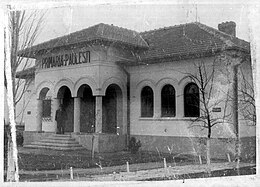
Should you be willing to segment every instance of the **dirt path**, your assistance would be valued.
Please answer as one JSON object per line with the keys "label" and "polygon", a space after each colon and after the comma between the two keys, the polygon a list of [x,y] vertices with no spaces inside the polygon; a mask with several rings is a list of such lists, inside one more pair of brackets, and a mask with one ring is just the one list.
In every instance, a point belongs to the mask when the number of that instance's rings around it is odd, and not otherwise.
{"label": "dirt path", "polygon": [[[162,163],[145,163],[143,164],[134,164],[130,165],[130,172],[126,172],[126,166],[115,166],[102,168],[78,169],[73,170],[74,180],[77,181],[129,181],[144,180],[154,178],[161,178],[169,176],[197,173],[205,172],[208,166],[204,164],[202,165],[194,165],[176,166],[172,166],[168,165],[167,169],[163,168]],[[51,171],[20,171],[20,174],[35,175],[55,175],[60,176],[62,173],[62,177],[57,177],[56,180],[65,181],[69,181],[70,175],[70,170],[53,170]],[[236,163],[232,162],[233,163],[211,163],[211,171],[214,171],[226,169],[233,169],[236,167]],[[241,163],[239,167],[254,166],[256,164],[245,163]]]}
{"label": "dirt path", "polygon": [[[154,169],[146,170],[141,170],[134,172],[128,172],[130,173],[124,172],[116,173],[105,175],[96,175],[88,177],[84,177],[78,179],[84,182],[84,180],[103,181],[131,181],[144,180],[152,178],[161,178],[169,176],[188,174],[195,173],[205,172],[207,168],[207,165],[185,165],[187,166],[182,166],[168,167],[167,169],[163,168]],[[232,169],[236,167],[236,163],[213,163],[211,166],[211,171],[213,171],[225,169]],[[254,166],[254,164],[242,163],[241,162],[240,167],[253,166]],[[152,163],[147,163],[150,164]]]}

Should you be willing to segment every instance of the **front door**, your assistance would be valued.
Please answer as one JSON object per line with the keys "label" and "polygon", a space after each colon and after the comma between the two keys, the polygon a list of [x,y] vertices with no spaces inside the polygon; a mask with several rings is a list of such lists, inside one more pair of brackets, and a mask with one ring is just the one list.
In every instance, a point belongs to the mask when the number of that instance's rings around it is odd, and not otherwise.
{"label": "front door", "polygon": [[103,98],[103,102],[102,100],[103,106],[103,117],[102,132],[105,133],[111,133],[116,134],[117,132],[117,96],[115,88],[111,87],[108,87],[106,94]]}

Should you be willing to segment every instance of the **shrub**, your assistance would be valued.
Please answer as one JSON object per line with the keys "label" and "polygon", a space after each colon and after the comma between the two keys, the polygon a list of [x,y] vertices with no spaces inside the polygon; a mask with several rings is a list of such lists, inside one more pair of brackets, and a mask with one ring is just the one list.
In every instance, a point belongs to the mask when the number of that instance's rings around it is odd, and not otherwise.
{"label": "shrub", "polygon": [[129,148],[130,152],[134,154],[138,152],[138,151],[141,146],[141,144],[140,139],[138,142],[135,137],[132,137],[129,142]]}

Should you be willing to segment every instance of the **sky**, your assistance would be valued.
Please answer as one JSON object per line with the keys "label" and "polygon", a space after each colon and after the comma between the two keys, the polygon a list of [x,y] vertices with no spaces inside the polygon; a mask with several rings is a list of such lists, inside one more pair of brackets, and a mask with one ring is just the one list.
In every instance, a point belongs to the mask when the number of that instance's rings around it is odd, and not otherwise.
{"label": "sky", "polygon": [[242,39],[249,41],[249,31],[248,6],[245,4],[169,4],[155,4],[144,5],[140,4],[124,5],[118,5],[104,4],[104,5],[72,6],[44,9],[43,12],[46,12],[43,25],[42,30],[36,43],[40,43],[61,36],[101,23],[111,24],[140,32],[154,29],[197,21],[217,29],[219,23],[227,21],[232,21],[236,22],[237,28],[237,36]]}

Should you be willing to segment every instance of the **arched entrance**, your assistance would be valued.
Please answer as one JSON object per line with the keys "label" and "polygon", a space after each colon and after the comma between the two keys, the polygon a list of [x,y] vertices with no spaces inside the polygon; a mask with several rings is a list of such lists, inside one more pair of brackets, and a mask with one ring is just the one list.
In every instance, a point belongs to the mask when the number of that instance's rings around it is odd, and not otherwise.
{"label": "arched entrance", "polygon": [[122,123],[122,92],[119,86],[115,84],[112,84],[107,87],[105,95],[103,98],[102,103],[103,103],[103,107],[102,112],[103,110],[102,127],[102,132],[105,133],[109,133],[116,134],[117,132],[117,127],[121,125],[118,124]]}
{"label": "arched entrance", "polygon": [[92,93],[90,86],[84,84],[80,86],[77,93],[77,97],[80,97],[80,132],[92,133],[95,132],[95,98]]}
{"label": "arched entrance", "polygon": [[73,132],[74,128],[73,130],[74,111],[74,107],[73,98],[72,98],[70,89],[66,86],[62,86],[59,90],[57,96],[57,97],[60,101],[60,104],[63,104],[63,106],[67,114],[68,119],[66,124],[65,125],[65,132]]}

